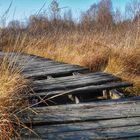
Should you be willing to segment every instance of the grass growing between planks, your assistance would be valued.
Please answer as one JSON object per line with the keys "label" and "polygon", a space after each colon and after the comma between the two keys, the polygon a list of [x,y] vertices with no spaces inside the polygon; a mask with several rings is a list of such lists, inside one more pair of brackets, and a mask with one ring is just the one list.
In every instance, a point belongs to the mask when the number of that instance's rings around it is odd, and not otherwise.
{"label": "grass growing between planks", "polygon": [[0,61],[0,140],[9,140],[12,138],[10,137],[16,136],[17,138],[21,138],[20,137],[18,134],[19,129],[17,128],[23,128],[23,127],[27,128],[20,122],[20,118],[17,117],[18,112],[20,111],[28,105],[26,101],[21,98],[23,93],[25,94],[27,92],[25,92],[28,86],[28,82],[29,83],[20,73],[21,71],[16,65],[16,59],[18,59],[18,57],[16,56],[10,56],[10,59],[8,56],[4,56],[4,58],[1,58]]}

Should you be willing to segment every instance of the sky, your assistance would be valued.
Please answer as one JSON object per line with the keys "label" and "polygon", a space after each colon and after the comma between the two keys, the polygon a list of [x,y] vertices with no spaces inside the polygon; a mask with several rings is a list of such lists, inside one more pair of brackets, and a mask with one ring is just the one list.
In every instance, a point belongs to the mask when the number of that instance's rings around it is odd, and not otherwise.
{"label": "sky", "polygon": [[[49,5],[51,2],[51,0],[13,0],[12,5],[8,14],[7,21],[8,23],[11,20],[18,20],[22,21],[26,20],[29,16],[34,14],[35,13],[46,3],[46,6],[45,4],[44,9],[48,9]],[[87,10],[90,6],[91,4],[99,2],[101,0],[58,0],[60,7],[67,7],[67,9],[72,9],[72,10],[74,17],[78,19],[79,16],[81,11],[83,11]],[[112,0],[113,4],[113,7],[121,9],[123,12],[125,8],[125,4],[131,0]],[[6,11],[10,4],[12,0],[0,0],[0,16],[2,16],[5,11]],[[65,10],[64,8],[63,10]]]}

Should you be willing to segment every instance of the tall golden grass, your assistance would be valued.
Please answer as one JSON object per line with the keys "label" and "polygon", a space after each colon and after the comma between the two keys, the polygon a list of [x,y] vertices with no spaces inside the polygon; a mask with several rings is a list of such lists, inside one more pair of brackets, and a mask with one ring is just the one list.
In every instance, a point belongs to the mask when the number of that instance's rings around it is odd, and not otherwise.
{"label": "tall golden grass", "polygon": [[18,116],[18,111],[20,111],[28,105],[26,101],[22,99],[22,95],[24,92],[24,95],[29,83],[21,74],[20,75],[21,69],[16,66],[16,59],[18,59],[18,57],[16,56],[10,56],[6,55],[0,58],[0,140],[10,140],[13,136],[19,138],[18,131],[19,130],[18,127],[22,128],[23,126],[22,122],[20,122],[20,118],[16,117]]}
{"label": "tall golden grass", "polygon": [[134,87],[129,89],[129,92],[134,95],[140,95],[140,30],[136,22],[130,29],[126,28],[126,30],[120,29],[102,31],[95,33],[75,31],[69,32],[58,32],[57,36],[53,33],[49,36],[44,35],[32,37],[28,38],[30,43],[24,49],[25,53],[32,54],[53,59],[55,60],[89,67],[93,71],[104,71],[115,74],[115,75],[120,76],[123,80],[127,80],[134,83]]}

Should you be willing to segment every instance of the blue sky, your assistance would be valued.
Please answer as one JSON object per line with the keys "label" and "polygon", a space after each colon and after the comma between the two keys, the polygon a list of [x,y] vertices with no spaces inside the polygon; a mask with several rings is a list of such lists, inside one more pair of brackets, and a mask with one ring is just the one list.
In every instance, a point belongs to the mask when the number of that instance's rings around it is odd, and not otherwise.
{"label": "blue sky", "polygon": [[[33,14],[40,9],[45,2],[46,2],[45,8],[48,9],[49,3],[50,5],[51,0],[13,0],[13,2],[12,6],[8,15],[8,21],[13,20],[11,19],[16,19],[24,21],[28,16]],[[60,2],[60,7],[67,6],[70,10],[71,8],[75,18],[78,18],[80,12],[85,10],[89,8],[91,4],[93,4],[95,2],[99,2],[99,0],[58,0],[59,4]],[[131,0],[112,0],[113,4],[113,6],[118,8],[124,10],[125,4]],[[11,2],[11,0],[0,0],[0,17],[8,7]]]}

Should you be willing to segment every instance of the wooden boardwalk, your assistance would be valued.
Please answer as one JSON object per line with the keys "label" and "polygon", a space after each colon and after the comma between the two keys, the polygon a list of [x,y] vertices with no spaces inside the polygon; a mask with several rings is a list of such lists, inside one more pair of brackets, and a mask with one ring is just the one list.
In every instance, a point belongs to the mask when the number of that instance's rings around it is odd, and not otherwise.
{"label": "wooden boardwalk", "polygon": [[[92,73],[89,69],[85,68],[75,65],[71,65],[54,61],[49,59],[34,56],[24,55],[20,55],[18,58],[17,65],[24,68],[22,72],[26,78],[32,79],[32,87],[34,91],[29,98],[31,104],[36,104],[36,106],[31,107],[33,111],[26,113],[22,113],[23,120],[22,121],[29,126],[31,123],[33,131],[37,134],[31,134],[24,130],[21,131],[22,139],[29,139],[34,140],[38,139],[51,140],[83,140],[106,139],[140,139],[140,97],[126,98],[122,99],[112,100],[113,93],[110,92],[112,89],[121,88],[132,86],[132,84],[128,82],[124,82],[119,78],[111,74],[106,73],[102,72]],[[0,53],[1,58],[5,54]],[[42,98],[45,102],[40,102]],[[48,103],[51,106],[47,106]],[[15,55],[11,53],[10,55]]]}

